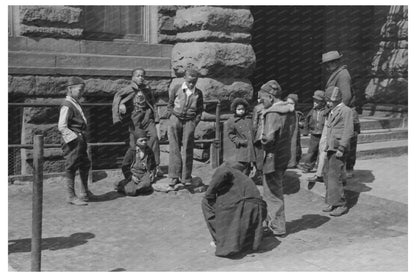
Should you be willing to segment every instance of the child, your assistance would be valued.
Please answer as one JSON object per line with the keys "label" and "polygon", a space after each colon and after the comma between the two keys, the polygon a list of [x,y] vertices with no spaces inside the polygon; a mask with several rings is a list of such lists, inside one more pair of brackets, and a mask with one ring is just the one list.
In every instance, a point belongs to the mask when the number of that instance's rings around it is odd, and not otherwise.
{"label": "child", "polygon": [[315,90],[313,98],[313,107],[306,117],[306,133],[310,133],[310,136],[308,152],[304,159],[303,173],[309,173],[313,169],[317,159],[319,151],[319,144],[324,126],[325,118],[324,116],[326,103],[325,100],[325,92],[320,90]]}
{"label": "child", "polygon": [[235,161],[241,163],[245,168],[243,172],[248,176],[255,160],[255,156],[253,144],[253,137],[252,120],[247,117],[248,109],[249,105],[247,101],[241,98],[235,98],[231,105],[231,111],[235,114],[226,121],[225,127],[225,133],[233,143],[235,146],[233,153],[235,153]]}
{"label": "child", "polygon": [[[203,95],[201,90],[195,87],[198,80],[198,72],[189,68],[185,73],[183,83],[172,88],[169,93],[169,100],[167,108],[167,118],[169,118],[168,134],[169,144],[169,162],[168,173],[170,178],[169,185],[174,188],[180,181],[186,186],[191,185],[192,177],[193,156],[194,142],[194,132],[196,127],[201,119],[203,110]],[[182,156],[181,152],[181,146],[184,153]]]}
{"label": "child", "polygon": [[134,148],[135,144],[133,133],[135,129],[140,129],[145,130],[149,138],[148,144],[153,151],[156,162],[156,173],[158,177],[162,177],[163,173],[159,167],[160,161],[160,151],[158,135],[156,125],[159,121],[159,116],[155,104],[155,98],[149,86],[145,84],[145,77],[146,73],[144,69],[140,68],[137,68],[132,71],[132,81],[128,86],[115,94],[113,102],[113,123],[116,123],[120,121],[127,121],[129,125],[130,141],[130,146]]}
{"label": "child", "polygon": [[152,149],[147,144],[148,139],[145,131],[137,128],[134,133],[134,138],[136,143],[135,147],[130,147],[125,156],[122,165],[122,171],[125,178],[116,185],[116,190],[119,192],[124,192],[126,195],[133,196],[151,191],[151,184],[154,179],[154,173],[156,166],[155,158]]}
{"label": "child", "polygon": [[[299,167],[299,162],[301,158],[302,154],[300,139],[300,130],[298,130],[303,128],[304,121],[304,117],[302,112],[298,111],[295,110],[296,119],[296,123],[293,127],[293,135],[291,139],[291,157],[288,166],[288,168],[294,168]],[[298,101],[298,95],[296,94],[289,94],[286,101],[295,108]]]}
{"label": "child", "polygon": [[[88,190],[88,174],[91,162],[87,154],[87,139],[86,135],[87,129],[87,121],[82,108],[79,102],[83,94],[85,83],[80,77],[70,77],[67,87],[67,95],[61,106],[58,126],[58,130],[61,132],[63,141],[63,153],[65,160],[65,183],[67,194],[67,203],[79,206],[83,205],[87,205],[88,200],[95,196]],[[81,182],[81,191],[79,199],[75,193],[74,183],[76,170],[79,170]]]}

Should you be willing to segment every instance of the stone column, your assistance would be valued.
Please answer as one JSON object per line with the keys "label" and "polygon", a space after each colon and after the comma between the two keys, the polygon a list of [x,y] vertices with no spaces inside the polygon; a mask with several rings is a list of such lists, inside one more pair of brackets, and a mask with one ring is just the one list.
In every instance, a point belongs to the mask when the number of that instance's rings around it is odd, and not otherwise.
{"label": "stone column", "polygon": [[366,88],[365,93],[370,103],[381,104],[402,104],[407,105],[408,101],[408,11],[407,6],[391,6],[385,22],[381,29],[381,40],[379,44],[379,49],[373,59],[371,70],[371,79]]}
{"label": "stone column", "polygon": [[196,86],[203,91],[205,99],[221,99],[222,109],[228,110],[231,101],[237,97],[243,97],[250,101],[253,94],[253,87],[248,78],[253,72],[255,67],[255,54],[250,44],[251,38],[250,32],[254,22],[253,17],[249,9],[244,7],[220,7],[198,6],[200,7],[182,8],[177,10],[174,25],[177,32],[176,37],[177,42],[172,51],[172,69],[175,77],[172,81],[170,88],[183,81],[184,71],[189,67],[196,69],[200,74],[200,78]]}

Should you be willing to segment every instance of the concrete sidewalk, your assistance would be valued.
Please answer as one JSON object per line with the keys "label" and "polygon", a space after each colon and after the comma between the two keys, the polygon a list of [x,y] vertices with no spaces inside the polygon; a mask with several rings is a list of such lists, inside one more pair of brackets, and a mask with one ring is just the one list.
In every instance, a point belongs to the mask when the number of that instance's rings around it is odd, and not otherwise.
{"label": "concrete sidewalk", "polygon": [[[285,204],[288,236],[284,238],[265,237],[258,252],[245,254],[235,260],[216,257],[213,248],[209,246],[210,236],[203,219],[200,206],[202,194],[193,194],[186,191],[165,193],[155,192],[149,196],[124,197],[112,191],[112,183],[119,179],[121,174],[108,172],[95,181],[91,187],[92,191],[101,196],[101,201],[89,203],[88,207],[75,207],[65,203],[61,178],[45,179],[44,190],[42,253],[42,271],[242,271],[407,271],[408,206],[407,201],[407,156],[374,160],[357,160],[357,176],[348,184],[349,194],[355,202],[347,214],[336,219],[321,211],[325,205],[321,195],[322,184],[317,184],[312,191],[305,189],[305,176],[294,170],[289,170],[285,176],[286,187]],[[17,271],[30,271],[31,203],[31,185],[9,185],[9,264]],[[212,172],[209,165],[195,164],[194,174],[208,184]],[[399,176],[391,176],[393,172],[400,172]]]}

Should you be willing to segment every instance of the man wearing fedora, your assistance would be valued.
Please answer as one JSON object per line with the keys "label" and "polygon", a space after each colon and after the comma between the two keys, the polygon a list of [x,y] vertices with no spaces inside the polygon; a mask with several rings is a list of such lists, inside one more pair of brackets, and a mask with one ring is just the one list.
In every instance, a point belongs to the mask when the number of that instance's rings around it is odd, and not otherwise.
{"label": "man wearing fedora", "polygon": [[284,236],[286,232],[283,187],[283,177],[284,173],[287,168],[291,155],[291,138],[293,134],[293,127],[296,122],[294,107],[281,99],[283,92],[279,84],[275,80],[271,80],[264,85],[259,92],[259,96],[264,106],[263,117],[263,123],[260,128],[261,136],[261,141],[264,151],[263,174],[263,197],[267,204],[268,214],[267,218],[268,228],[277,236]]}
{"label": "man wearing fedora", "polygon": [[[67,195],[67,203],[79,206],[86,205],[88,201],[95,196],[88,190],[88,175],[91,162],[87,154],[87,121],[82,108],[79,102],[83,94],[85,84],[82,78],[76,77],[71,77],[67,85],[67,95],[61,106],[58,125],[58,130],[61,132],[63,141],[63,153],[65,160],[65,177],[64,182]],[[75,179],[75,174],[78,169],[81,181],[79,198],[76,196],[74,187]]]}
{"label": "man wearing fedora", "polygon": [[306,173],[310,172],[313,168],[317,159],[319,152],[319,144],[322,134],[324,126],[325,118],[325,111],[326,105],[325,96],[325,92],[321,90],[315,90],[313,97],[313,107],[310,111],[306,116],[305,133],[310,133],[310,136],[308,152],[304,159],[304,167],[303,172]]}
{"label": "man wearing fedora", "polygon": [[325,88],[329,87],[334,86],[338,87],[342,95],[342,102],[353,110],[354,126],[354,135],[351,139],[350,145],[350,149],[346,157],[346,165],[347,177],[352,177],[352,174],[355,163],[356,157],[356,152],[358,135],[360,132],[360,126],[358,114],[356,110],[356,104],[357,100],[352,87],[351,81],[351,77],[346,65],[342,65],[341,60],[342,55],[337,51],[330,51],[322,54],[322,62],[325,66],[327,71],[330,75],[327,81]]}
{"label": "man wearing fedora", "polygon": [[353,135],[353,111],[342,102],[342,95],[340,91],[337,87],[330,87],[326,90],[332,91],[328,104],[331,109],[326,125],[327,131],[326,136],[326,145],[325,149],[326,155],[326,160],[324,166],[324,181],[326,188],[326,195],[325,200],[328,205],[323,211],[326,212],[330,212],[330,216],[340,216],[348,211],[346,200],[344,196],[344,179],[343,177],[344,173],[345,161],[351,138]]}

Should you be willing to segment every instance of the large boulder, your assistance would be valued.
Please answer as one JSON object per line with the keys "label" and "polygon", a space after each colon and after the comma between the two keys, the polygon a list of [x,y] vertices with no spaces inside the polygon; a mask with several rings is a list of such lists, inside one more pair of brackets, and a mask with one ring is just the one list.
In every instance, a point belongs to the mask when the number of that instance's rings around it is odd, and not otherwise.
{"label": "large boulder", "polygon": [[185,71],[188,67],[192,67],[199,71],[202,77],[224,77],[247,78],[253,73],[255,66],[255,54],[252,46],[247,44],[233,43],[194,42],[189,43],[177,43],[172,50],[172,67],[177,77],[183,76]]}
{"label": "large boulder", "polygon": [[407,105],[408,101],[408,81],[403,78],[391,79],[372,78],[365,90],[365,94],[371,103],[382,103],[386,104],[390,103],[395,104],[402,104]]}
{"label": "large boulder", "polygon": [[249,9],[231,9],[219,7],[214,7],[202,6],[179,10],[177,10],[174,24],[178,32],[189,32],[203,30],[234,32],[242,32],[249,33],[252,28],[254,20],[252,15]]}

